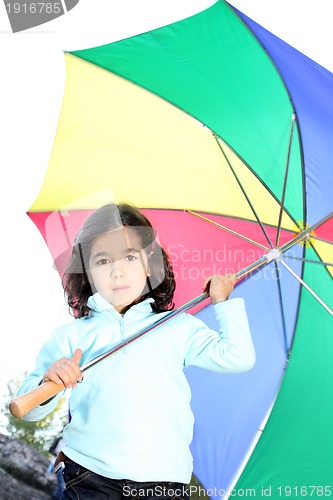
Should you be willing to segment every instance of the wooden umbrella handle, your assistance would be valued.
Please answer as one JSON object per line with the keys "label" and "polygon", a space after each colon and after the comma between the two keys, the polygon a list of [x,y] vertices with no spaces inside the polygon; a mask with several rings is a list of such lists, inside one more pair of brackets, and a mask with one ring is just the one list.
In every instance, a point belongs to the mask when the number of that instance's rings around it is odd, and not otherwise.
{"label": "wooden umbrella handle", "polygon": [[66,388],[63,384],[57,384],[51,381],[48,381],[43,383],[36,388],[22,395],[16,397],[11,400],[9,404],[10,413],[17,418],[21,418],[25,415],[30,411],[41,404],[50,399],[60,392]]}

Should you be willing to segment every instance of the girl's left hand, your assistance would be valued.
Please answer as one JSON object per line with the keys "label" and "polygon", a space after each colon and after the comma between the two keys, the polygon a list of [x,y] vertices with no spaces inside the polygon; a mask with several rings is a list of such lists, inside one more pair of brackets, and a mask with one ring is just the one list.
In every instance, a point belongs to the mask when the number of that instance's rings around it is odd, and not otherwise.
{"label": "girl's left hand", "polygon": [[227,300],[233,289],[237,280],[236,276],[232,273],[229,273],[225,275],[214,275],[206,279],[203,288],[210,296],[213,304]]}

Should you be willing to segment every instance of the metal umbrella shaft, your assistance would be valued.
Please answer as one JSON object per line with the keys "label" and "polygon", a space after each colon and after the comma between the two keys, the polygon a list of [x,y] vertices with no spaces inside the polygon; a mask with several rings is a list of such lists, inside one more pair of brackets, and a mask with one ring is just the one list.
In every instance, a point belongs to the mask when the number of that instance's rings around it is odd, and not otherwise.
{"label": "metal umbrella shaft", "polygon": [[[109,350],[97,356],[81,367],[81,371],[84,372],[104,359],[116,353],[133,342],[152,332],[157,328],[176,317],[180,314],[189,310],[209,298],[208,293],[203,293],[189,301],[175,310],[170,312],[160,319],[149,326],[144,328],[116,344]],[[273,248],[270,252],[262,256],[255,262],[234,274],[238,281],[247,275],[261,268],[274,260],[278,260],[281,255],[297,243],[309,239],[311,232],[328,220],[333,216],[333,212],[314,225],[301,232],[286,244],[277,249]]]}
{"label": "metal umbrella shaft", "polygon": [[[177,316],[193,308],[205,300],[209,298],[209,293],[204,292],[186,303],[175,310],[168,313],[162,318],[155,322],[151,325],[140,330],[116,344],[109,350],[97,356],[82,366],[80,371],[84,372],[104,359],[116,353],[135,341],[150,333],[157,328],[170,321]],[[259,259],[250,265],[236,273],[235,276],[239,279],[268,263],[266,256],[264,256]]]}
{"label": "metal umbrella shaft", "polygon": [[[194,307],[209,297],[208,293],[203,293],[183,305],[177,309],[166,314],[162,318],[145,328],[128,337],[115,345],[110,349],[94,358],[80,368],[82,373],[94,366],[101,361],[116,353],[133,342],[150,333],[160,326],[174,318],[180,314]],[[17,418],[21,418],[37,406],[51,399],[57,394],[67,388],[62,384],[57,384],[49,380],[43,383],[36,388],[24,394],[12,399],[9,404],[10,413]],[[238,272],[235,276],[239,279],[253,271],[263,266],[269,262],[267,256],[263,256],[255,262]]]}
{"label": "metal umbrella shaft", "polygon": [[[205,292],[186,303],[177,309],[166,314],[160,319],[151,325],[139,331],[120,342],[107,351],[97,356],[81,367],[81,372],[84,372],[104,359],[116,353],[133,342],[150,333],[165,323],[171,320],[180,314],[194,307],[203,301],[209,298],[209,294]],[[34,408],[43,403],[51,399],[65,388],[64,384],[57,384],[51,381],[46,381],[33,390],[26,393],[11,400],[9,407],[12,414],[17,418],[21,418]],[[237,279],[239,280],[249,274],[258,270],[274,260],[278,261],[283,253],[299,242],[309,239],[311,231],[333,216],[333,213],[316,224],[298,234],[298,235],[280,248],[273,248],[266,254],[262,256],[255,262],[235,273]]]}

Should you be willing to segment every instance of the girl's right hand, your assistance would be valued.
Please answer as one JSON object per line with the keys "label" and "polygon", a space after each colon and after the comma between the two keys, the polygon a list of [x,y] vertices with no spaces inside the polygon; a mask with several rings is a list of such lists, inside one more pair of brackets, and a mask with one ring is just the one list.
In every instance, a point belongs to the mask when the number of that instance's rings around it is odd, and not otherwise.
{"label": "girl's right hand", "polygon": [[76,349],[72,358],[62,358],[58,360],[49,367],[46,371],[43,376],[43,382],[51,381],[57,384],[64,384],[65,387],[68,388],[76,387],[77,383],[82,380],[82,373],[80,369],[79,363],[82,356],[82,349]]}

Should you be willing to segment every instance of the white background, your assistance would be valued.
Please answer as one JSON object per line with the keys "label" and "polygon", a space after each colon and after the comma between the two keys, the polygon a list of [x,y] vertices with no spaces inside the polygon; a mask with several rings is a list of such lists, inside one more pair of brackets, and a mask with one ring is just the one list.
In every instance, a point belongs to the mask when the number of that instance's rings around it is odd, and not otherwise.
{"label": "white background", "polygon": [[[196,13],[212,4],[213,0],[171,0],[167,1],[149,0],[80,0],[79,4],[67,14],[44,25],[12,35],[4,4],[0,3],[0,99],[1,231],[0,235],[1,293],[0,397],[8,380],[19,375],[32,367],[36,353],[53,328],[59,324],[70,319],[64,302],[58,274],[53,268],[49,252],[41,236],[26,214],[38,193],[49,159],[59,116],[65,79],[63,51],[91,47],[126,37],[164,25]],[[333,72],[333,36],[330,32],[333,9],[328,0],[318,0],[314,3],[301,0],[233,0],[232,4],[275,34]]]}

